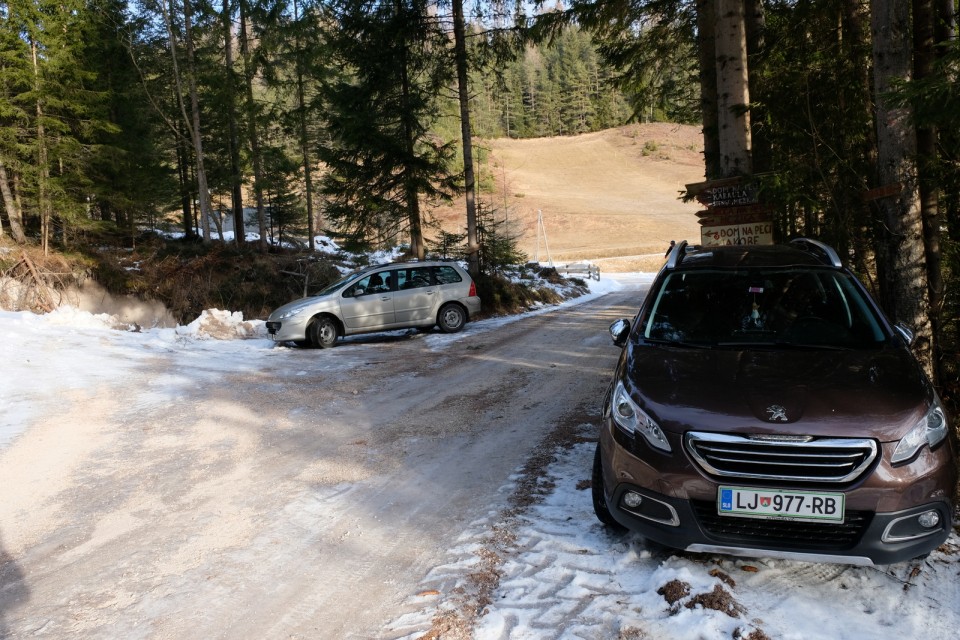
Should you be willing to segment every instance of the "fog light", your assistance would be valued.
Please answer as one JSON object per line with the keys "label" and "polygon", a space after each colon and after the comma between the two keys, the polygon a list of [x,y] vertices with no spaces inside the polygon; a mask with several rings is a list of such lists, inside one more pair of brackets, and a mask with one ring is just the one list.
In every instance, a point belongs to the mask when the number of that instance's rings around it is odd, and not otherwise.
{"label": "fog light", "polygon": [[940,516],[938,512],[933,510],[922,513],[918,518],[918,521],[920,525],[926,528],[933,528],[938,526],[940,522]]}
{"label": "fog light", "polygon": [[640,494],[633,492],[629,492],[624,495],[623,501],[626,506],[630,508],[637,508],[642,502],[643,498]]}

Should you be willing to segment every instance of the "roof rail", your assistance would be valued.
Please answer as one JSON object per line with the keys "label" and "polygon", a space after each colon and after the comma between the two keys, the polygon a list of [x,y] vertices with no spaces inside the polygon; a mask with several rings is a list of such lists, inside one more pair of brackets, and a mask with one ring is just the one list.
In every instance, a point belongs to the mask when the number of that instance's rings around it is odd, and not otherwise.
{"label": "roof rail", "polygon": [[667,268],[675,268],[686,254],[688,243],[686,240],[682,240],[675,245],[669,254],[667,264]]}
{"label": "roof rail", "polygon": [[834,249],[825,243],[813,239],[800,237],[790,241],[790,245],[795,245],[799,248],[813,255],[826,264],[836,267],[842,267],[841,261],[838,255]]}

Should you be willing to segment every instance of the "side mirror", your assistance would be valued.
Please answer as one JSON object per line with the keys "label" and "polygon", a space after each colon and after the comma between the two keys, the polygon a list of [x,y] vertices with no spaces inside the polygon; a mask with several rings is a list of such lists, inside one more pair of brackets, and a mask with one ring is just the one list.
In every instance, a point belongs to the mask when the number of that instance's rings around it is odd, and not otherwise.
{"label": "side mirror", "polygon": [[903,338],[907,345],[912,347],[915,340],[915,336],[914,332],[902,323],[897,323],[894,327],[898,334]]}
{"label": "side mirror", "polygon": [[625,343],[631,329],[629,320],[625,319],[619,319],[610,325],[609,331],[613,341],[616,346],[622,347]]}

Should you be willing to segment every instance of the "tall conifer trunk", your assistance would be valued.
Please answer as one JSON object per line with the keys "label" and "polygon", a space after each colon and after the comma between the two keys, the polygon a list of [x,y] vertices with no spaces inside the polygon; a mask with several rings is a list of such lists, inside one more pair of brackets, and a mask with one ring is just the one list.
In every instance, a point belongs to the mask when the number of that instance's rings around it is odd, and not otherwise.
{"label": "tall conifer trunk", "polygon": [[7,214],[10,225],[10,229],[11,237],[18,243],[23,245],[26,241],[26,237],[23,231],[22,212],[18,199],[11,188],[8,174],[4,163],[0,159],[0,194],[2,194],[5,210]]}
{"label": "tall conifer trunk", "polygon": [[915,332],[917,338],[914,349],[929,376],[933,376],[932,357],[932,331],[929,319],[929,301],[920,200],[916,162],[917,140],[909,108],[891,105],[888,96],[896,81],[910,80],[912,68],[912,33],[910,17],[910,4],[901,0],[871,0],[871,11],[878,154],[877,178],[879,187],[899,187],[897,194],[877,200],[875,204],[879,217],[878,273],[881,291],[881,300],[888,314],[897,322],[903,322]]}
{"label": "tall conifer trunk", "polygon": [[715,0],[697,0],[697,37],[700,67],[700,100],[703,125],[705,175],[707,180],[717,179],[721,176],[719,129],[717,110],[717,76],[715,31],[716,27],[715,14],[716,7]]}
{"label": "tall conifer trunk", "polygon": [[465,23],[463,11],[463,0],[453,0],[454,40],[459,102],[461,122],[461,132],[463,152],[466,208],[467,228],[467,254],[470,272],[475,278],[479,273],[479,250],[477,234],[477,218],[475,196],[475,179],[472,150],[472,137],[468,89],[467,55],[465,37]]}
{"label": "tall conifer trunk", "polygon": [[294,20],[297,25],[295,44],[298,111],[298,119],[300,139],[300,147],[304,178],[308,233],[308,246],[311,251],[315,250],[315,238],[317,226],[314,218],[313,197],[312,166],[307,125],[307,113],[303,61],[303,54],[301,50],[299,24],[300,18],[298,0],[294,0],[293,4],[294,12]]}
{"label": "tall conifer trunk", "polygon": [[[939,347],[937,339],[941,332],[940,311],[943,303],[944,283],[942,275],[940,240],[940,225],[938,188],[936,176],[937,152],[937,132],[934,126],[917,128],[917,155],[918,189],[923,235],[927,282],[930,310],[932,366],[936,377],[938,378]],[[933,0],[913,0],[914,78],[919,81],[932,75],[935,60],[934,45],[934,24],[935,18]]]}
{"label": "tall conifer trunk", "polygon": [[722,177],[731,177],[739,175],[749,175],[752,171],[750,152],[750,121],[747,106],[749,102],[748,69],[744,0],[716,0],[716,53],[718,113],[718,131],[720,146],[720,170]]}
{"label": "tall conifer trunk", "polygon": [[268,236],[266,214],[264,204],[262,157],[257,124],[257,112],[254,100],[253,85],[254,70],[252,57],[250,49],[247,19],[249,14],[246,0],[239,0],[240,20],[240,44],[244,65],[244,74],[246,97],[247,124],[250,148],[254,172],[254,193],[256,204],[260,238],[259,246],[261,250],[266,250],[268,243]]}
{"label": "tall conifer trunk", "polygon": [[196,82],[196,66],[192,30],[192,9],[190,5],[190,0],[184,0],[183,4],[184,12],[184,33],[187,54],[188,74],[188,83],[191,105],[193,142],[196,152],[196,165],[199,201],[202,220],[202,225],[205,241],[209,241],[211,237],[210,223],[213,215],[211,202],[204,162],[204,156],[201,131],[200,110],[198,92]]}
{"label": "tall conifer trunk", "polygon": [[42,93],[40,85],[40,73],[36,41],[31,41],[31,48],[36,96],[35,103],[37,138],[37,195],[41,226],[41,243],[42,251],[46,255],[49,251],[50,228],[52,213],[52,206],[49,193],[49,170],[46,134],[44,120],[43,104],[40,97]]}
{"label": "tall conifer trunk", "polygon": [[[403,170],[405,177],[403,183],[404,195],[406,202],[412,256],[418,259],[423,259],[425,255],[425,248],[423,239],[421,214],[419,202],[419,192],[413,181],[409,164],[415,157],[415,137],[411,121],[410,96],[411,89],[408,71],[408,52],[409,42],[406,38],[405,34],[401,34],[399,70],[401,77],[401,100],[404,105],[401,113],[403,142],[406,148],[407,162]],[[395,7],[398,16],[403,15],[404,11],[402,0],[396,0]]]}
{"label": "tall conifer trunk", "polygon": [[236,106],[236,89],[234,68],[232,14],[230,0],[223,0],[222,8],[224,27],[225,65],[225,76],[226,80],[228,132],[228,146],[230,159],[231,191],[231,206],[234,223],[235,242],[242,245],[245,241],[245,221],[243,212],[242,191],[242,177],[240,165],[240,150]]}

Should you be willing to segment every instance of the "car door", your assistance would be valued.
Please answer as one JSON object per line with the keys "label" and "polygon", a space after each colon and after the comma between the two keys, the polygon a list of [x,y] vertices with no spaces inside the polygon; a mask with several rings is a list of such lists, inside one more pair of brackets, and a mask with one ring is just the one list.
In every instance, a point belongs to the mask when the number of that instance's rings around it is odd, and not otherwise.
{"label": "car door", "polygon": [[340,303],[342,319],[347,333],[353,333],[363,331],[371,331],[391,326],[397,321],[394,309],[394,293],[390,286],[390,271],[386,270],[367,275],[346,289],[341,297]]}
{"label": "car door", "polygon": [[434,309],[437,299],[438,287],[432,277],[432,268],[427,266],[421,266],[397,270],[397,277],[398,289],[395,295],[395,309],[397,322],[406,325],[422,325],[431,324],[436,320]]}

